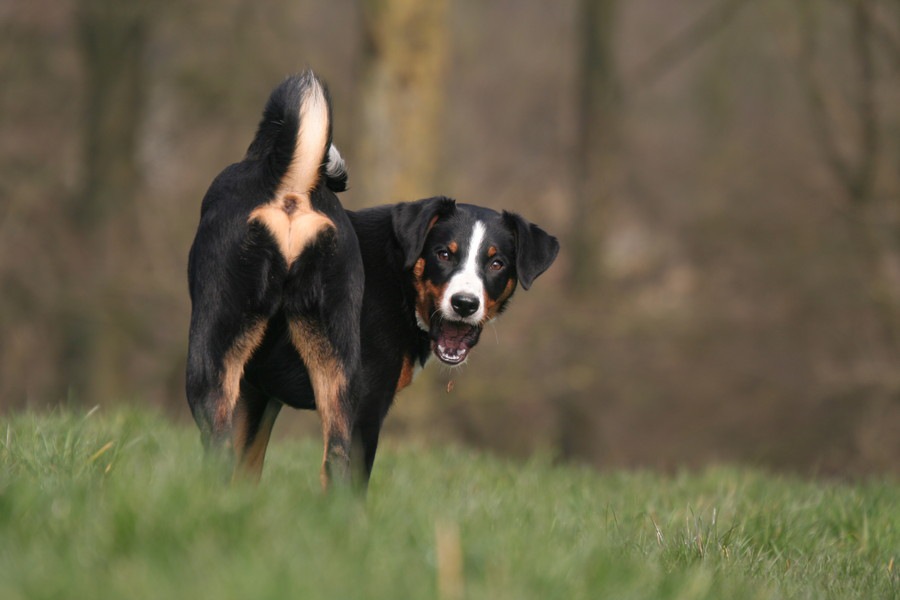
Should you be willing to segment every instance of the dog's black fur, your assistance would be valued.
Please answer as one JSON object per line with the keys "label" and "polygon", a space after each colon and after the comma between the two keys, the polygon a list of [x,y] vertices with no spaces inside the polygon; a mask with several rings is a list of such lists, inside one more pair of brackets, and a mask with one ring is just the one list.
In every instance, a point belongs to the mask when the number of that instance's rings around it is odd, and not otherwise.
{"label": "dog's black fur", "polygon": [[187,376],[187,397],[207,447],[233,447],[237,467],[259,477],[271,428],[282,404],[321,412],[324,440],[323,483],[350,479],[353,470],[366,482],[372,470],[381,424],[396,394],[433,353],[445,363],[461,364],[478,340],[482,325],[504,310],[519,281],[525,289],[553,262],[559,249],[556,239],[515,214],[462,204],[440,197],[352,212],[343,210],[335,194],[346,187],[346,170],[331,142],[330,105],[325,87],[310,71],[286,80],[273,92],[255,138],[243,160],[225,169],[213,182],[202,203],[200,223],[188,262],[192,309]]}

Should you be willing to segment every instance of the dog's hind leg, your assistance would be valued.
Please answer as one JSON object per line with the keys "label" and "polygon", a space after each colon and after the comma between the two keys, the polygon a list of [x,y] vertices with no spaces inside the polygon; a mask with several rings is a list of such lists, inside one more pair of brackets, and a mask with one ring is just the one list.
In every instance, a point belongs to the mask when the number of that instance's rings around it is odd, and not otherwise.
{"label": "dog's hind leg", "polygon": [[244,476],[257,482],[261,476],[265,455],[272,429],[282,406],[281,402],[276,399],[268,397],[248,383],[243,380],[240,393],[233,415],[233,442],[236,460],[233,477]]}
{"label": "dog's hind leg", "polygon": [[208,451],[220,453],[234,447],[233,440],[233,414],[241,396],[241,382],[244,366],[260,343],[265,333],[266,320],[262,318],[248,319],[234,327],[235,331],[228,337],[220,330],[220,336],[192,335],[189,351],[187,374],[187,395],[192,412],[201,432],[203,442]]}
{"label": "dog's hind leg", "polygon": [[352,390],[352,382],[354,375],[354,358],[329,335],[327,329],[314,320],[302,317],[291,320],[290,327],[292,340],[307,367],[315,396],[316,407],[321,419],[324,447],[321,477],[323,488],[327,489],[333,482],[346,483],[351,482],[350,455],[355,406]]}
{"label": "dog's hind leg", "polygon": [[282,260],[276,254],[269,234],[259,226],[251,225],[237,249],[225,254],[217,247],[216,241],[199,235],[192,252],[190,264],[192,308],[186,376],[186,390],[189,404],[207,450],[231,460],[228,450],[233,448],[233,414],[241,396],[241,383],[245,366],[264,339],[269,320],[276,310],[285,270]]}
{"label": "dog's hind leg", "polygon": [[359,329],[363,284],[362,265],[355,235],[345,216],[334,215],[342,227],[338,230],[330,229],[321,233],[292,267],[285,290],[285,312],[292,342],[306,367],[314,393],[316,408],[320,415],[324,441],[324,452],[321,476],[323,487],[327,489],[332,482],[351,483],[350,452],[357,405],[357,380],[360,362],[360,333]]}

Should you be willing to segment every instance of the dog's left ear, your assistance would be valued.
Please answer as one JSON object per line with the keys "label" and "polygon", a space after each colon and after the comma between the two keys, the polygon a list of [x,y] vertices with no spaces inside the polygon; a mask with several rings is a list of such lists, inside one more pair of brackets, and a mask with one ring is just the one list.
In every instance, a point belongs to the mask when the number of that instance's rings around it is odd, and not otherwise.
{"label": "dog's left ear", "polygon": [[524,289],[529,289],[534,280],[551,266],[559,251],[559,243],[556,237],[549,234],[536,225],[527,221],[517,214],[503,211],[503,219],[508,228],[513,232],[516,240],[516,269],[519,281]]}
{"label": "dog's left ear", "polygon": [[404,269],[411,269],[421,255],[428,232],[440,218],[452,214],[455,209],[455,200],[441,196],[412,202],[396,204],[392,209],[392,217],[394,233],[404,254]]}

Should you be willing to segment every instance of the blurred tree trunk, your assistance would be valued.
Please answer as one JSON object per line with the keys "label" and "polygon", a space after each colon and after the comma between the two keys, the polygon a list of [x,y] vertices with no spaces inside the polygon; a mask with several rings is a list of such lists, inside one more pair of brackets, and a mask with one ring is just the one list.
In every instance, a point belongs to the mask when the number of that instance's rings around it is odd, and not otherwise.
{"label": "blurred tree trunk", "polygon": [[84,192],[73,214],[80,230],[87,231],[103,226],[111,215],[118,211],[127,211],[134,200],[137,180],[136,149],[144,89],[143,55],[147,26],[145,11],[134,3],[111,0],[80,0],[79,37],[85,75]]}
{"label": "blurred tree trunk", "polygon": [[589,419],[594,412],[587,402],[594,400],[603,367],[599,365],[586,378],[574,365],[580,364],[578,356],[586,348],[596,348],[598,332],[604,332],[607,324],[600,320],[605,312],[602,307],[610,299],[603,289],[603,251],[612,192],[616,185],[616,162],[620,145],[620,83],[615,54],[617,0],[579,0],[576,28],[578,36],[576,111],[576,139],[572,158],[573,214],[565,245],[570,260],[566,283],[568,290],[581,301],[580,309],[591,314],[595,325],[586,329],[578,318],[570,324],[568,356],[563,358],[560,367],[572,371],[566,378],[570,387],[560,390],[555,399],[558,441],[557,450],[563,459],[596,456],[596,431]]}
{"label": "blurred tree trunk", "polygon": [[[839,8],[849,12],[848,54],[853,72],[850,78],[835,78],[832,73],[822,74],[818,65],[819,33],[828,7],[807,0],[800,5],[802,43],[798,70],[805,93],[814,137],[824,162],[845,197],[848,231],[864,264],[869,282],[867,293],[881,326],[881,342],[889,364],[894,365],[900,360],[900,225],[897,207],[888,205],[897,201],[891,194],[879,194],[877,189],[879,169],[884,147],[882,113],[877,94],[877,68],[876,43],[884,40],[877,35],[875,5],[872,0],[852,0]],[[835,85],[847,86],[846,97],[850,100],[848,114],[836,116],[836,106],[843,106],[844,102],[834,102],[830,95],[836,95]],[[892,366],[884,378],[888,381],[895,381]],[[848,121],[852,127],[840,127]],[[888,47],[888,59],[893,48]]]}
{"label": "blurred tree trunk", "polygon": [[614,159],[619,142],[618,119],[620,113],[619,90],[619,79],[616,67],[614,38],[615,30],[616,0],[580,0],[577,27],[579,38],[577,108],[576,112],[577,126],[573,160],[574,213],[569,238],[570,269],[568,283],[569,288],[576,293],[583,293],[594,289],[601,275],[600,267],[602,242],[614,168]]}
{"label": "blurred tree trunk", "polygon": [[[359,135],[355,137],[357,162],[351,168],[350,184],[357,207],[418,199],[439,193],[444,95],[448,56],[448,0],[361,0],[363,31],[362,84],[356,109]],[[421,400],[405,405],[405,418],[414,423],[433,415],[446,382],[439,384],[440,372],[436,369],[424,371],[417,383]]]}
{"label": "blurred tree trunk", "polygon": [[[853,435],[860,447],[878,448],[867,452],[891,464],[896,462],[896,446],[887,441],[896,438],[895,418],[900,408],[900,381],[897,376],[897,367],[900,362],[900,209],[895,178],[892,188],[884,186],[891,180],[880,176],[884,156],[896,148],[884,134],[896,129],[896,122],[891,120],[895,105],[890,104],[887,82],[896,82],[900,54],[892,27],[900,23],[885,24],[888,6],[896,10],[900,3],[874,0],[848,0],[832,7],[828,3],[806,0],[800,4],[801,49],[798,69],[809,109],[812,132],[824,164],[844,196],[843,212],[846,226],[864,277],[862,293],[870,305],[876,328],[862,354],[867,374],[848,377],[846,389],[856,400]],[[835,45],[835,39],[844,45],[850,68],[846,74],[836,74],[821,57],[822,48]],[[833,34],[827,38],[822,37],[832,10],[840,11],[836,16],[849,25],[843,40]],[[891,77],[879,80],[879,68],[892,67]]]}
{"label": "blurred tree trunk", "polygon": [[69,384],[90,403],[119,398],[125,391],[121,321],[123,305],[117,283],[117,270],[127,267],[131,236],[124,230],[131,227],[138,180],[137,152],[144,93],[144,72],[143,56],[150,9],[142,3],[113,0],[80,0],[78,7],[78,29],[85,84],[85,127],[83,133],[83,188],[68,212],[82,250],[78,264],[73,266],[73,300],[65,338],[65,360]]}
{"label": "blurred tree trunk", "polygon": [[841,144],[829,111],[825,81],[819,74],[817,66],[819,15],[812,3],[808,0],[801,4],[803,44],[800,56],[801,62],[799,71],[804,86],[816,140],[825,161],[836,181],[843,189],[850,205],[865,207],[872,203],[880,148],[878,107],[875,98],[875,61],[871,38],[873,29],[870,3],[865,0],[854,0],[849,4],[852,14],[850,49],[856,75],[853,92],[853,117],[856,121],[856,133],[852,151],[846,154],[841,151]]}
{"label": "blurred tree trunk", "polygon": [[365,43],[362,101],[360,105],[363,135],[359,137],[357,177],[366,184],[354,189],[365,204],[411,200],[436,193],[442,134],[443,92],[447,60],[447,0],[362,0]]}

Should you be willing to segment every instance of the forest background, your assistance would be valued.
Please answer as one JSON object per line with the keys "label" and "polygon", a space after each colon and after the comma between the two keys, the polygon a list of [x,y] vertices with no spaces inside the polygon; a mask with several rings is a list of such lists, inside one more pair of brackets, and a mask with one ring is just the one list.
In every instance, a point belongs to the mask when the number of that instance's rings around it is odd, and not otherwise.
{"label": "forest background", "polygon": [[[350,209],[441,194],[522,214],[561,238],[561,257],[482,337],[466,368],[450,371],[434,365],[400,396],[388,420],[388,438],[465,442],[517,457],[540,451],[596,465],[663,468],[732,461],[812,474],[900,473],[900,2],[893,0],[562,0],[558,1],[254,0],[31,0],[0,4],[0,411],[73,404],[151,403],[176,419],[189,419],[183,389],[189,307],[185,264],[206,186],[223,167],[242,158],[269,92],[284,76],[310,65],[329,83],[335,103],[335,141],[349,162],[351,186],[341,200]],[[279,421],[281,435],[316,431],[316,417],[298,413]]]}

